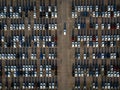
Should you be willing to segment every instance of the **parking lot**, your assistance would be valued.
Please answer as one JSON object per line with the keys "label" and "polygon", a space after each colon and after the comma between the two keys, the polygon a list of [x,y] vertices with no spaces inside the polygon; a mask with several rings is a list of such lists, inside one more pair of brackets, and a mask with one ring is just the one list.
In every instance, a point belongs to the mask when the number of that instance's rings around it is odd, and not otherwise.
{"label": "parking lot", "polygon": [[0,0],[0,90],[62,90],[107,90],[120,90],[120,0]]}

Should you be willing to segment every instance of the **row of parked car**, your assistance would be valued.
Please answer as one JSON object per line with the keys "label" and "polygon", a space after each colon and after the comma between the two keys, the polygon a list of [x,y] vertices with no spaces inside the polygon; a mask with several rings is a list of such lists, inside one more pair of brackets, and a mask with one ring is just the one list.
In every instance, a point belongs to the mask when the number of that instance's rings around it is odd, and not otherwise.
{"label": "row of parked car", "polygon": [[120,69],[119,64],[117,65],[112,65],[114,64],[109,65],[101,64],[103,65],[97,64],[93,64],[79,63],[75,63],[74,65],[73,63],[72,70],[72,76],[77,77],[82,77],[87,76],[88,77],[92,76],[97,77],[102,75],[103,76],[104,75],[108,77],[118,77],[119,79],[120,73]]}
{"label": "row of parked car", "polygon": [[[99,89],[100,87],[101,89],[108,89],[108,90],[115,89],[118,90],[120,87],[119,87],[119,80],[117,79],[112,80],[112,79],[104,79],[104,78],[101,78],[102,81],[100,83],[98,79],[95,79],[94,77],[91,83],[90,83],[91,86],[89,88],[91,88],[91,89]],[[80,78],[77,78],[75,79],[75,86],[74,86],[74,90],[82,89],[83,88],[83,89],[86,89],[87,86],[88,86],[87,81],[85,81],[86,79],[85,78],[83,82],[81,80]],[[82,87],[82,84],[83,84],[83,87]],[[101,83],[101,84],[100,84]]]}
{"label": "row of parked car", "polygon": [[[98,23],[90,22],[89,27],[91,29],[93,29],[98,30],[100,26],[101,30],[109,29],[107,30],[112,30],[119,29],[120,26],[119,23],[107,23],[109,24],[105,23],[100,24],[100,25],[99,27]],[[75,23],[74,28],[75,26],[75,29],[81,30],[86,28],[86,23]]]}
{"label": "row of parked car", "polygon": [[80,41],[84,41],[84,46],[90,47],[88,46],[97,47],[99,46],[104,47],[106,46],[111,47],[116,46],[116,41],[117,43],[120,39],[120,35],[114,35],[116,34],[112,35],[102,35],[101,37],[101,41],[102,39],[101,45],[99,45],[98,40],[99,39],[98,36],[92,35],[94,36],[84,36],[86,35],[82,36],[78,35],[79,36],[72,36],[71,40],[72,38],[72,47],[80,47]]}
{"label": "row of parked car", "polygon": [[74,55],[75,59],[80,60],[83,58],[85,60],[86,59],[90,59],[88,58],[92,56],[93,61],[94,60],[99,59],[104,59],[102,60],[106,59],[110,59],[114,60],[119,59],[120,55],[119,53],[119,49],[115,47],[114,48],[109,50],[108,48],[104,48],[100,49],[97,48],[92,51],[92,55],[91,53],[90,55],[89,48],[84,47],[84,52],[83,53],[79,52],[81,51],[80,47],[76,47],[78,48],[75,48],[75,54]]}
{"label": "row of parked car", "polygon": [[31,42],[35,43],[33,45],[33,46],[40,47],[40,46],[43,47],[56,47],[57,45],[57,34],[56,36],[52,35],[48,36],[38,36],[40,35],[36,36],[35,35],[33,36],[25,37],[24,35],[20,35],[18,36],[14,36],[7,38],[9,37],[1,36],[0,38],[1,42],[0,40],[0,46],[2,46],[2,44],[5,48],[9,47],[13,46],[11,47],[17,48],[17,43],[20,48],[23,47],[30,47],[31,46]]}
{"label": "row of parked car", "polygon": [[[120,54],[116,53],[99,53],[97,54],[93,53],[92,57],[93,55],[93,59],[101,58],[102,59],[108,58],[111,59],[115,59],[120,57],[118,55]],[[116,56],[116,54],[117,54],[117,55]]]}
{"label": "row of parked car", "polygon": [[47,82],[49,83],[43,82],[37,83],[37,85],[35,85],[35,83],[34,83],[27,82],[23,83],[22,89],[34,89],[36,87],[40,89],[57,89],[57,86],[55,82]]}
{"label": "row of parked car", "polygon": [[[33,89],[37,89],[35,88],[42,89],[48,89],[52,90],[50,89],[54,90],[55,89],[56,90],[58,85],[57,84],[56,78],[52,78],[54,79],[47,80],[43,80],[35,81],[25,80],[22,82],[22,86],[21,89],[31,89],[29,90]],[[20,82],[15,80],[14,82],[13,80],[10,84],[10,88],[14,89],[20,89]],[[5,83],[5,88],[9,88],[8,86],[8,82]],[[1,82],[0,83],[0,88],[1,90],[3,86]]]}
{"label": "row of parked car", "polygon": [[91,6],[85,5],[75,5],[72,7],[72,11],[77,12],[89,11],[93,11],[91,12],[96,11],[118,11],[118,9],[116,5],[106,5],[108,6],[104,5],[103,6],[99,5],[89,5]]}
{"label": "row of parked car", "polygon": [[119,7],[116,6],[116,4],[109,5],[105,6],[107,5],[77,5],[73,4],[72,7],[72,18],[78,18],[79,16],[86,17],[90,16],[92,11],[92,17],[108,17],[106,18],[115,17],[119,17],[120,15]]}
{"label": "row of parked car", "polygon": [[[37,18],[37,12],[38,14],[37,9],[36,2],[32,2],[31,6],[29,1],[29,5],[27,2],[28,5],[23,5],[25,4],[21,5],[13,5],[15,6],[11,5],[7,5],[9,6],[3,5],[3,2],[1,2],[2,4],[2,6],[0,6],[0,12],[1,10],[0,16],[1,20],[3,18],[12,18],[17,19],[22,17],[23,16],[23,12],[22,14],[23,10],[25,13],[25,17],[28,17],[29,14],[28,11],[31,11],[29,12],[33,11],[33,18]],[[50,5],[40,4],[41,5],[37,8],[39,8],[39,14],[40,18],[44,18],[42,17],[47,18],[57,18],[57,6],[56,1],[54,5],[48,4]]]}
{"label": "row of parked car", "polygon": [[[95,11],[93,12],[92,13],[92,17],[97,17],[108,18],[112,18],[115,17],[113,18],[118,17],[120,16],[120,11],[113,11],[109,12],[111,11],[105,12],[101,12]],[[79,13],[77,12],[72,12],[72,18],[78,18],[80,16],[86,17],[91,16],[91,13],[86,11],[82,12]]]}
{"label": "row of parked car", "polygon": [[21,66],[5,66],[5,69],[4,67],[6,77],[11,77],[13,74],[13,77],[23,76],[24,77],[38,77],[39,74],[39,77],[53,77],[57,75],[56,72],[57,74],[57,66],[53,65],[40,65],[40,69],[39,67],[40,71],[38,75],[37,66],[31,65],[23,65]]}
{"label": "row of parked car", "polygon": [[[47,24],[34,24],[33,28],[34,27],[33,31],[34,30],[57,30],[57,23],[51,23]],[[4,23],[0,23],[1,29],[5,31],[10,29],[11,30],[24,30],[25,28],[25,24],[23,23],[19,24],[15,23],[14,24],[10,24],[10,27],[8,27],[8,25]],[[32,25],[28,24],[28,30],[31,30],[31,26]]]}
{"label": "row of parked car", "polygon": [[[11,60],[22,59],[23,60],[28,59],[28,53],[15,53],[17,54],[13,53],[15,54],[11,53],[13,54],[2,53],[1,55],[0,53],[0,60],[7,60],[5,59]],[[57,57],[57,53],[55,52],[49,52],[47,55],[45,52],[41,52],[39,58],[40,60],[44,60],[48,59],[51,60],[55,60]],[[31,53],[30,58],[32,60],[37,60],[37,54],[35,53]]]}

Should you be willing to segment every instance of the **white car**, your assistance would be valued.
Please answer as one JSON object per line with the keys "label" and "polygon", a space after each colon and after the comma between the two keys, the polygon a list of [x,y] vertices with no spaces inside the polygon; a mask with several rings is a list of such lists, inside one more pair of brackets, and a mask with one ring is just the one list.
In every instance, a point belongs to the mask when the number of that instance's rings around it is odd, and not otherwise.
{"label": "white car", "polygon": [[42,6],[40,6],[39,11],[42,12]]}
{"label": "white car", "polygon": [[95,57],[95,53],[93,53],[93,59],[97,58]]}
{"label": "white car", "polygon": [[90,6],[87,6],[87,11],[91,10],[90,9]]}
{"label": "white car", "polygon": [[77,41],[80,41],[80,36],[77,36]]}
{"label": "white car", "polygon": [[34,6],[34,12],[36,12],[36,6]]}
{"label": "white car", "polygon": [[77,54],[77,59],[80,59],[80,54]]}
{"label": "white car", "polygon": [[95,11],[98,11],[98,6],[96,6],[95,9]]}
{"label": "white car", "polygon": [[37,41],[37,47],[41,46],[39,45],[39,41]]}
{"label": "white car", "polygon": [[111,7],[111,11],[114,11],[114,8],[112,4]]}
{"label": "white car", "polygon": [[101,54],[101,59],[104,59],[104,53]]}
{"label": "white car", "polygon": [[2,36],[1,41],[4,42],[4,36]]}
{"label": "white car", "polygon": [[11,72],[8,72],[7,78],[8,77],[12,76],[11,75]]}
{"label": "white car", "polygon": [[111,36],[109,34],[107,37],[108,41],[112,40],[111,39]]}
{"label": "white car", "polygon": [[86,36],[83,36],[83,40],[86,41],[87,40]]}
{"label": "white car", "polygon": [[13,46],[13,48],[16,48],[16,43],[14,41]]}
{"label": "white car", "polygon": [[7,25],[5,23],[4,28],[5,32],[7,29]]}
{"label": "white car", "polygon": [[77,47],[80,47],[80,42],[77,42]]}
{"label": "white car", "polygon": [[45,41],[49,41],[49,36],[45,36]]}
{"label": "white car", "polygon": [[19,7],[19,11],[18,9],[19,13],[21,13],[22,9],[21,11],[21,7]]}
{"label": "white car", "polygon": [[87,41],[89,41],[89,36],[87,36]]}
{"label": "white car", "polygon": [[110,42],[110,47],[113,47],[113,41]]}
{"label": "white car", "polygon": [[120,15],[120,11],[117,11],[117,17],[119,17]]}
{"label": "white car", "polygon": [[108,24],[108,30],[110,30],[110,24]]}
{"label": "white car", "polygon": [[56,31],[57,29],[57,24],[54,24],[54,27]]}
{"label": "white car", "polygon": [[66,35],[66,28],[64,28],[64,35]]}
{"label": "white car", "polygon": [[53,19],[55,15],[54,12],[51,12],[51,16]]}
{"label": "white car", "polygon": [[98,42],[96,42],[95,45],[95,47],[98,47]]}
{"label": "white car", "polygon": [[29,23],[28,25],[28,30],[30,30],[31,29],[31,25]]}
{"label": "white car", "polygon": [[120,35],[117,35],[117,41],[119,41],[120,39]]}
{"label": "white car", "polygon": [[48,18],[48,12],[44,12],[46,13],[46,18]]}
{"label": "white car", "polygon": [[111,8],[109,4],[108,7],[108,11],[111,11]]}
{"label": "white car", "polygon": [[25,59],[25,54],[22,54],[22,59]]}
{"label": "white car", "polygon": [[54,11],[57,12],[57,6],[54,6]]}
{"label": "white car", "polygon": [[87,59],[87,57],[85,53],[84,55],[84,59]]}
{"label": "white car", "polygon": [[96,42],[93,42],[93,47],[96,47]]}
{"label": "white car", "polygon": [[72,18],[74,18],[74,12],[72,12]]}
{"label": "white car", "polygon": [[77,6],[75,6],[75,10],[77,13],[78,9]]}
{"label": "white car", "polygon": [[43,43],[43,47],[45,47],[46,46],[44,41]]}
{"label": "white car", "polygon": [[51,36],[48,36],[48,40],[51,41]]}
{"label": "white car", "polygon": [[54,17],[57,18],[57,12],[54,12]]}
{"label": "white car", "polygon": [[10,28],[10,30],[13,30],[13,25],[11,23]]}
{"label": "white car", "polygon": [[51,53],[50,55],[49,53],[49,59],[53,58],[52,57]]}
{"label": "white car", "polygon": [[15,18],[16,18],[16,16],[14,12],[12,17]]}
{"label": "white car", "polygon": [[81,6],[81,11],[83,11],[83,6]]}
{"label": "white car", "polygon": [[92,15],[94,18],[96,15],[96,14],[93,10]]}
{"label": "white car", "polygon": [[36,18],[36,12],[33,13],[33,18]]}
{"label": "white car", "polygon": [[8,7],[4,6],[4,12],[7,12],[7,8]]}
{"label": "white car", "polygon": [[13,9],[11,5],[9,10],[11,11],[9,12],[13,12]]}
{"label": "white car", "polygon": [[22,41],[25,42],[25,36],[22,36]]}
{"label": "white car", "polygon": [[52,26],[52,30],[54,30],[54,24],[50,25]]}
{"label": "white car", "polygon": [[95,74],[96,77],[100,76],[98,75],[98,71],[96,71]]}
{"label": "white car", "polygon": [[85,40],[84,39],[84,36],[81,36],[81,41]]}
{"label": "white car", "polygon": [[114,17],[117,17],[117,13],[118,12],[114,11]]}
{"label": "white car", "polygon": [[89,41],[86,42],[87,46],[88,48],[89,46]]}
{"label": "white car", "polygon": [[80,24],[78,24],[78,29],[80,29]]}
{"label": "white car", "polygon": [[25,29],[25,25],[23,24],[21,24],[21,28],[24,29]]}
{"label": "white car", "polygon": [[96,24],[95,27],[96,31],[98,28],[98,24]]}
{"label": "white car", "polygon": [[52,42],[52,47],[55,47],[55,42]]}
{"label": "white car", "polygon": [[39,30],[39,24],[36,24],[36,29]]}
{"label": "white car", "polygon": [[119,23],[117,23],[117,28],[115,29],[119,29],[120,27]]}
{"label": "white car", "polygon": [[91,12],[92,10],[92,6],[89,6],[90,10]]}
{"label": "white car", "polygon": [[120,73],[119,72],[115,73],[118,75],[115,76],[119,77],[120,75]]}
{"label": "white car", "polygon": [[104,36],[105,41],[109,40],[108,39],[107,35]]}
{"label": "white car", "polygon": [[15,17],[18,18],[19,18],[19,14],[17,13],[15,13]]}
{"label": "white car", "polygon": [[51,12],[51,6],[48,6],[48,12]]}
{"label": "white car", "polygon": [[41,31],[42,29],[42,24],[39,24],[39,27]]}
{"label": "white car", "polygon": [[72,47],[74,47],[74,42],[72,42]]}
{"label": "white car", "polygon": [[80,12],[81,7],[79,6],[77,6],[78,13],[79,12]]}
{"label": "white car", "polygon": [[74,42],[75,47],[77,47],[77,42]]}
{"label": "white car", "polygon": [[98,36],[96,36],[96,41],[98,41]]}
{"label": "white car", "polygon": [[52,26],[51,24],[47,25],[49,26],[49,30],[51,30]]}

